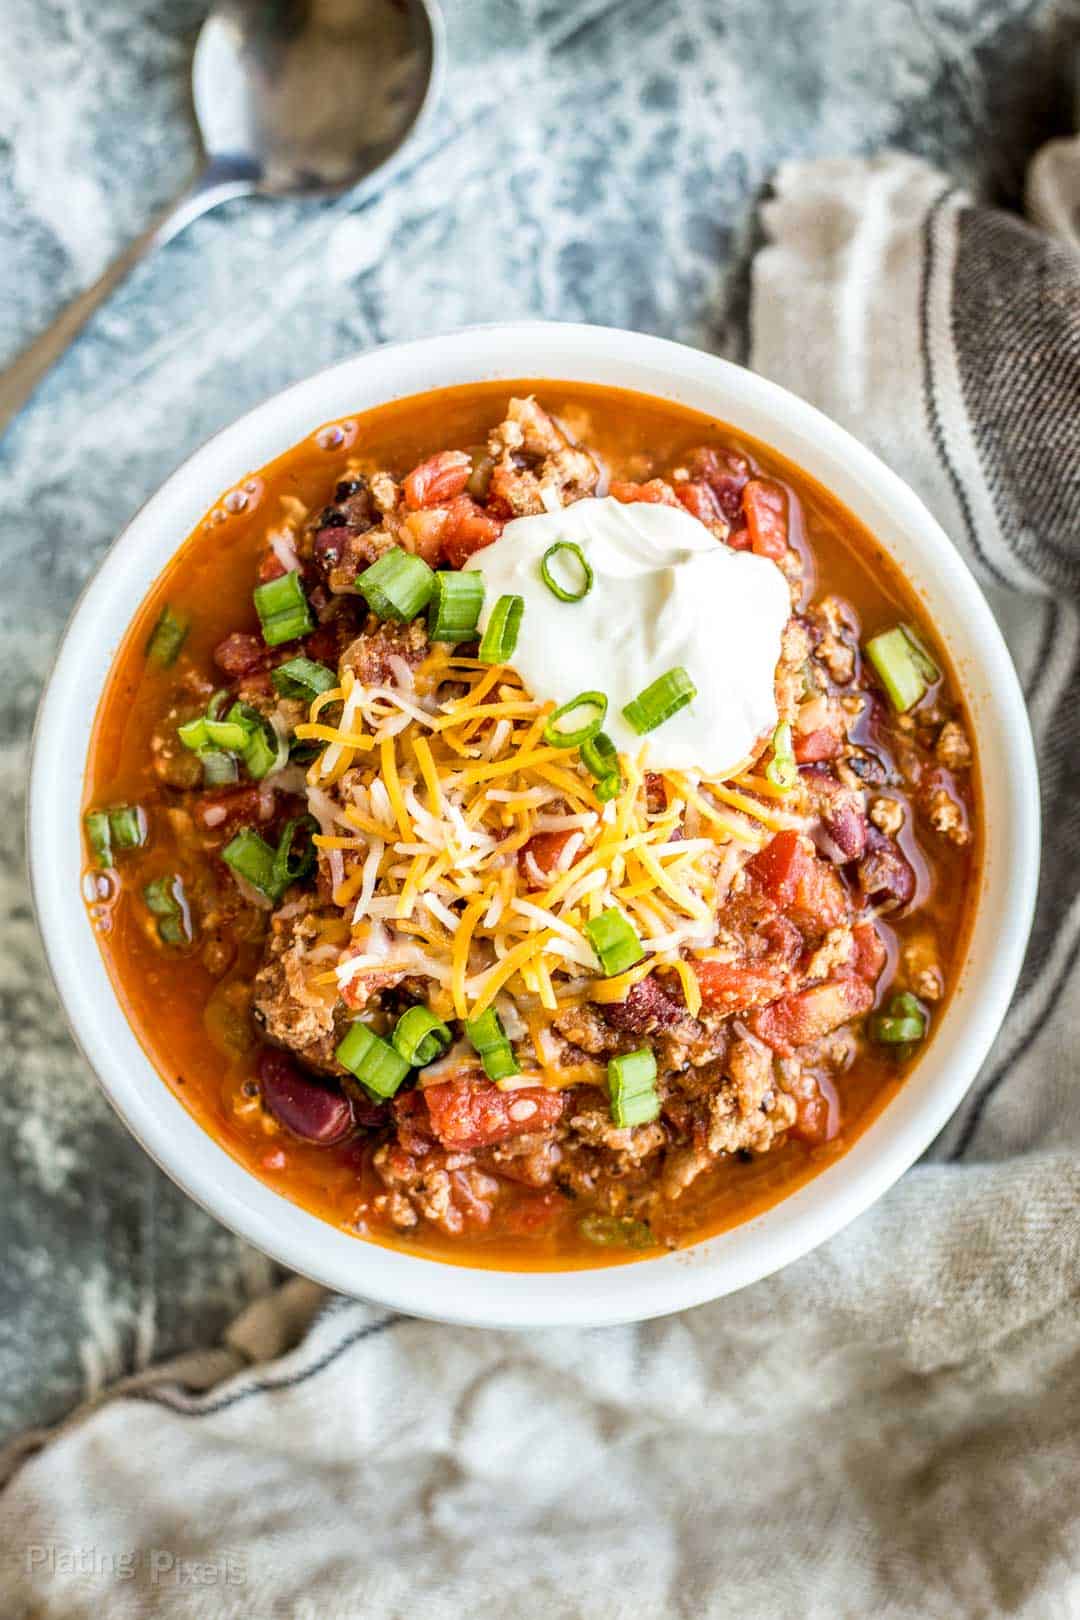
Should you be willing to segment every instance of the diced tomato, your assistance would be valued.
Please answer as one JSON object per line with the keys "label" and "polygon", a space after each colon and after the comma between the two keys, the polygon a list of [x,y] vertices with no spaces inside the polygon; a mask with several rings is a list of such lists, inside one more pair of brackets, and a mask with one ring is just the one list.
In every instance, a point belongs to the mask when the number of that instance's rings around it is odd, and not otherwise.
{"label": "diced tomato", "polygon": [[257,570],[257,579],[261,584],[283,576],[288,570],[272,549],[268,549],[261,558]]}
{"label": "diced tomato", "polygon": [[788,546],[787,498],[783,489],[772,481],[754,479],[747,484],[742,493],[742,502],[750,537],[751,549],[758,555],[778,562],[785,556]]}
{"label": "diced tomato", "polygon": [[546,887],[557,873],[558,862],[573,833],[569,830],[536,833],[518,852],[518,862],[519,870],[531,889]]}
{"label": "diced tomato", "polygon": [[747,871],[763,893],[783,910],[792,902],[797,884],[813,858],[812,849],[796,830],[785,830],[776,834],[767,846],[752,857],[747,863]]}
{"label": "diced tomato", "polygon": [[497,540],[502,530],[502,519],[481,508],[468,495],[458,495],[447,508],[447,521],[443,536],[443,557],[452,568],[462,569],[470,556]]}
{"label": "diced tomato", "polygon": [[462,451],[443,451],[418,464],[404,479],[403,488],[406,505],[412,510],[444,504],[463,491],[471,471],[471,458]]}
{"label": "diced tomato", "polygon": [[268,658],[267,648],[261,637],[250,633],[233,632],[215,647],[212,655],[215,663],[230,679],[235,679],[264,665]]}
{"label": "diced tomato", "polygon": [[446,1148],[464,1150],[485,1147],[519,1135],[545,1129],[560,1119],[565,1099],[561,1092],[544,1088],[528,1088],[503,1092],[492,1083],[469,1077],[461,1077],[423,1088],[433,1133]]}
{"label": "diced tomato", "polygon": [[856,925],[853,931],[853,950],[850,964],[852,972],[869,983],[875,984],[887,963],[887,949],[874,923],[868,921]]}
{"label": "diced tomato", "polygon": [[874,1000],[873,988],[862,979],[847,974],[821,984],[784,996],[755,1012],[749,1021],[752,1032],[782,1055],[790,1055],[795,1048],[818,1039],[869,1010]]}
{"label": "diced tomato", "polygon": [[695,517],[704,524],[708,525],[724,519],[715,495],[705,482],[687,481],[678,483],[675,487],[676,496],[682,505]]}
{"label": "diced tomato", "polygon": [[805,734],[795,733],[793,740],[793,748],[796,760],[800,764],[819,763],[837,758],[843,751],[843,739],[833,729],[821,728]]}
{"label": "diced tomato", "polygon": [[843,922],[849,913],[848,897],[840,879],[831,866],[816,855],[808,841],[795,831],[787,830],[776,835],[770,843],[747,863],[747,869],[762,893],[788,915],[805,934],[821,934]]}
{"label": "diced tomato", "polygon": [[440,558],[443,544],[448,525],[449,514],[447,507],[435,506],[411,512],[401,525],[401,539],[405,546],[430,565],[436,564]]}
{"label": "diced tomato", "polygon": [[747,1011],[756,1007],[762,1007],[773,1001],[786,990],[790,982],[790,968],[776,959],[762,963],[728,962],[713,960],[698,961],[693,964],[704,1002],[707,1006],[725,1014]]}
{"label": "diced tomato", "polygon": [[818,1146],[833,1139],[838,1133],[840,1124],[840,1110],[835,1092],[829,1081],[821,1082],[810,1070],[803,1070],[793,1083],[789,1082],[796,1107],[796,1118],[789,1134],[809,1146]]}
{"label": "diced tomato", "polygon": [[615,480],[610,483],[609,492],[611,497],[624,504],[639,503],[662,504],[674,507],[679,505],[679,501],[671,485],[658,477],[643,483]]}

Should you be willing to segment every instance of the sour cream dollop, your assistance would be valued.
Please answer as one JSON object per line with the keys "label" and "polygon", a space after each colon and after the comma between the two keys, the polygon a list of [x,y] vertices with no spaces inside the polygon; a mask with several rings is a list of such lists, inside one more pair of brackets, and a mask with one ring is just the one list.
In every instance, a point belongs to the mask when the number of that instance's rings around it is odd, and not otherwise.
{"label": "sour cream dollop", "polygon": [[[562,705],[585,691],[602,690],[609,700],[603,728],[619,750],[636,758],[645,742],[650,766],[723,777],[741,765],[777,723],[774,683],[782,632],[792,609],[787,581],[772,561],[723,545],[685,510],[664,505],[589,498],[557,511],[510,520],[498,541],[476,553],[467,565],[485,576],[485,602],[479,625],[483,631],[498,597],[510,593],[524,598],[524,615],[511,663],[536,699]],[[679,665],[686,669],[698,692],[690,704],[642,738],[625,720],[621,709],[654,681]],[[578,545],[594,572],[592,590],[578,602],[564,602],[551,592],[541,576],[541,561],[549,547],[561,539]],[[561,570],[559,557],[552,568],[559,580],[568,577],[574,561]]]}

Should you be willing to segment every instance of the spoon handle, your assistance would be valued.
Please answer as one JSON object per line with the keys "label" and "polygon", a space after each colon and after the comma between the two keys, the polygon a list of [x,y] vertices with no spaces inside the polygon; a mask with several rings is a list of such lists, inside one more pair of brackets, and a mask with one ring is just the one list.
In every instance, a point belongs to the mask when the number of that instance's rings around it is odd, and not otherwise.
{"label": "spoon handle", "polygon": [[252,191],[252,177],[222,172],[211,165],[117,257],[99,278],[71,302],[36,340],[29,345],[0,377],[0,437],[43,379],[93,314],[144,256],[172,239],[193,220],[226,199]]}

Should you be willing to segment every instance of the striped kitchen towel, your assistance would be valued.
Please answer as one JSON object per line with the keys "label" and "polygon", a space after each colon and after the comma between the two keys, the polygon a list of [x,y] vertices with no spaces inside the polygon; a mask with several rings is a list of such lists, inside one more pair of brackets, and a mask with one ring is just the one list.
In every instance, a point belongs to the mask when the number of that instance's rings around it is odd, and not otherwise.
{"label": "striped kitchen towel", "polygon": [[902,156],[784,168],[764,216],[768,241],[754,265],[753,363],[848,425],[919,489],[979,574],[1010,638],[1031,705],[1042,765],[1047,844],[1037,924],[1017,1001],[984,1073],[933,1153],[858,1222],[796,1265],[726,1300],[643,1326],[589,1332],[481,1333],[413,1321],[294,1282],[247,1312],[221,1347],[139,1376],[51,1435],[27,1436],[0,1461],[0,1616],[143,1620],[147,1617],[426,1620],[636,1620],[737,1615],[740,1620],[939,1620],[1006,1614],[1036,1620],[1080,1614],[1080,972],[1080,808],[1075,760],[1080,749],[1080,250],[1080,142],[1044,150],[1031,173],[1031,223],[977,206],[924,165]]}

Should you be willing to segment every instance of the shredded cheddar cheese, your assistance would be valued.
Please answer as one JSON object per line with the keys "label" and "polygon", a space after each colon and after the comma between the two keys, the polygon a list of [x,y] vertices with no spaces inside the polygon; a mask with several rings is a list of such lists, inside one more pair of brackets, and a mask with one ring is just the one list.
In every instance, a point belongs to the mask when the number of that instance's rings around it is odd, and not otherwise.
{"label": "shredded cheddar cheese", "polygon": [[[346,911],[346,936],[332,978],[361,1002],[364,976],[406,972],[431,981],[430,1004],[443,1016],[474,1019],[505,993],[525,1020],[545,1075],[555,1071],[545,1030],[560,1010],[587,999],[613,1004],[658,966],[678,978],[688,1011],[696,1016],[702,1000],[692,961],[716,946],[716,915],[741,864],[780,828],[802,824],[793,803],[778,804],[767,783],[748,774],[720,783],[686,772],[663,772],[664,802],[651,811],[646,751],[620,760],[625,786],[616,799],[601,804],[577,751],[545,744],[542,733],[551,706],[535,703],[508,666],[487,666],[436,647],[415,672],[414,689],[400,693],[364,685],[351,673],[315,699],[297,736],[323,745],[308,774],[312,806],[321,807],[318,858],[335,863],[334,901]],[[625,916],[641,941],[644,959],[626,972],[606,980],[583,928],[613,906]]]}

